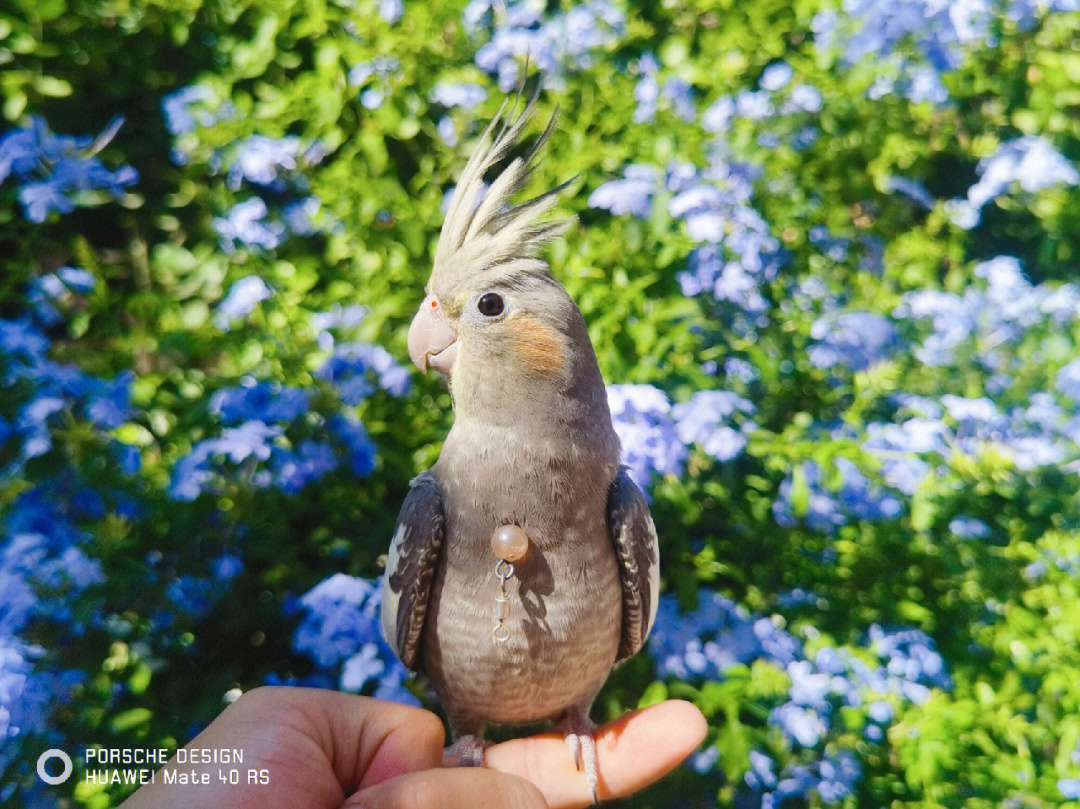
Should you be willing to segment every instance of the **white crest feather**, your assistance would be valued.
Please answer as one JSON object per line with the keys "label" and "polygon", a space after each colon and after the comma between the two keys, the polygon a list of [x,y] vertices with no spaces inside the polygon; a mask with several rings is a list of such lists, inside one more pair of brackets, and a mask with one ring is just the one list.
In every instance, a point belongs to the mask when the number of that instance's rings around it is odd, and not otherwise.
{"label": "white crest feather", "polygon": [[576,178],[523,203],[512,206],[509,201],[525,185],[535,168],[537,157],[556,126],[557,110],[529,152],[512,160],[484,192],[484,175],[510,154],[535,111],[535,93],[515,119],[513,113],[521,94],[514,101],[509,114],[504,117],[509,101],[505,101],[481,138],[463,170],[452,198],[439,238],[431,280],[433,285],[446,288],[474,275],[512,263],[533,272],[547,272],[547,264],[535,259],[539,247],[564,232],[573,222],[573,218],[537,223],[538,219],[554,207],[560,195]]}

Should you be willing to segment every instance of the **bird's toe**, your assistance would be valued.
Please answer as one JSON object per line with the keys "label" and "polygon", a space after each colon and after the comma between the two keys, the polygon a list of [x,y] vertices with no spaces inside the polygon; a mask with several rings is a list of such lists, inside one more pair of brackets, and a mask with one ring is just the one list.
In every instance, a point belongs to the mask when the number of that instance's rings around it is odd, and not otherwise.
{"label": "bird's toe", "polygon": [[565,741],[569,752],[577,770],[585,775],[593,803],[598,801],[598,776],[596,742],[591,733],[571,733],[566,734]]}
{"label": "bird's toe", "polygon": [[460,737],[452,744],[442,751],[442,767],[484,767],[484,753],[488,745],[482,736],[469,734]]}

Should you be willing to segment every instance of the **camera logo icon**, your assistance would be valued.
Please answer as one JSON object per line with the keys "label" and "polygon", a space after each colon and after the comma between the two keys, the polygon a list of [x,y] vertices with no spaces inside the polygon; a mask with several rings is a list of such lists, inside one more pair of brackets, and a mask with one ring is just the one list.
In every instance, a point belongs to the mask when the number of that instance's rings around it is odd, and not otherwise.
{"label": "camera logo icon", "polygon": [[[50,785],[58,785],[64,783],[71,776],[73,765],[71,757],[65,752],[57,748],[53,748],[46,751],[39,756],[36,767],[37,773],[43,782]],[[46,769],[46,764],[54,759],[59,759],[63,765],[63,771],[58,775],[49,775]]]}

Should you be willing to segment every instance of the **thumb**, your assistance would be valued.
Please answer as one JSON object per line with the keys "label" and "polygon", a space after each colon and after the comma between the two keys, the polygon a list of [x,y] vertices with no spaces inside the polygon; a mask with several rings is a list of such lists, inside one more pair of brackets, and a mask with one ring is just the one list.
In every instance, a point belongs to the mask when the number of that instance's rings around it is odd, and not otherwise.
{"label": "thumb", "polygon": [[[420,708],[323,689],[280,687],[262,687],[247,693],[233,706],[242,719],[246,713],[253,722],[265,722],[268,715],[274,715],[280,720],[291,715],[302,731],[316,742],[326,756],[337,780],[345,791],[372,785],[405,773],[440,766],[445,736],[441,721],[433,714]],[[227,710],[206,732],[229,714]]]}
{"label": "thumb", "polygon": [[[243,783],[236,786],[214,777],[183,788],[170,787],[164,773],[130,797],[121,809],[187,809],[192,806],[229,806],[238,809],[331,809],[355,791],[408,773],[440,766],[444,735],[442,724],[435,715],[418,708],[320,689],[263,686],[243,695],[185,747],[192,749],[242,749],[245,767],[269,771],[270,785]],[[179,764],[180,756],[173,758],[162,770],[174,772],[192,767]]]}

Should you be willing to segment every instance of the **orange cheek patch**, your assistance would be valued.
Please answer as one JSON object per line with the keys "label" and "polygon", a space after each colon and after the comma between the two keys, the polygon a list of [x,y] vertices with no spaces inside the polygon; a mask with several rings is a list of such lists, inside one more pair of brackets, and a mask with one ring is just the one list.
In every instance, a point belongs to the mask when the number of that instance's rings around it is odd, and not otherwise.
{"label": "orange cheek patch", "polygon": [[515,352],[525,366],[540,374],[553,376],[562,374],[567,367],[568,361],[562,337],[555,329],[529,315],[522,315],[507,324],[513,339]]}

